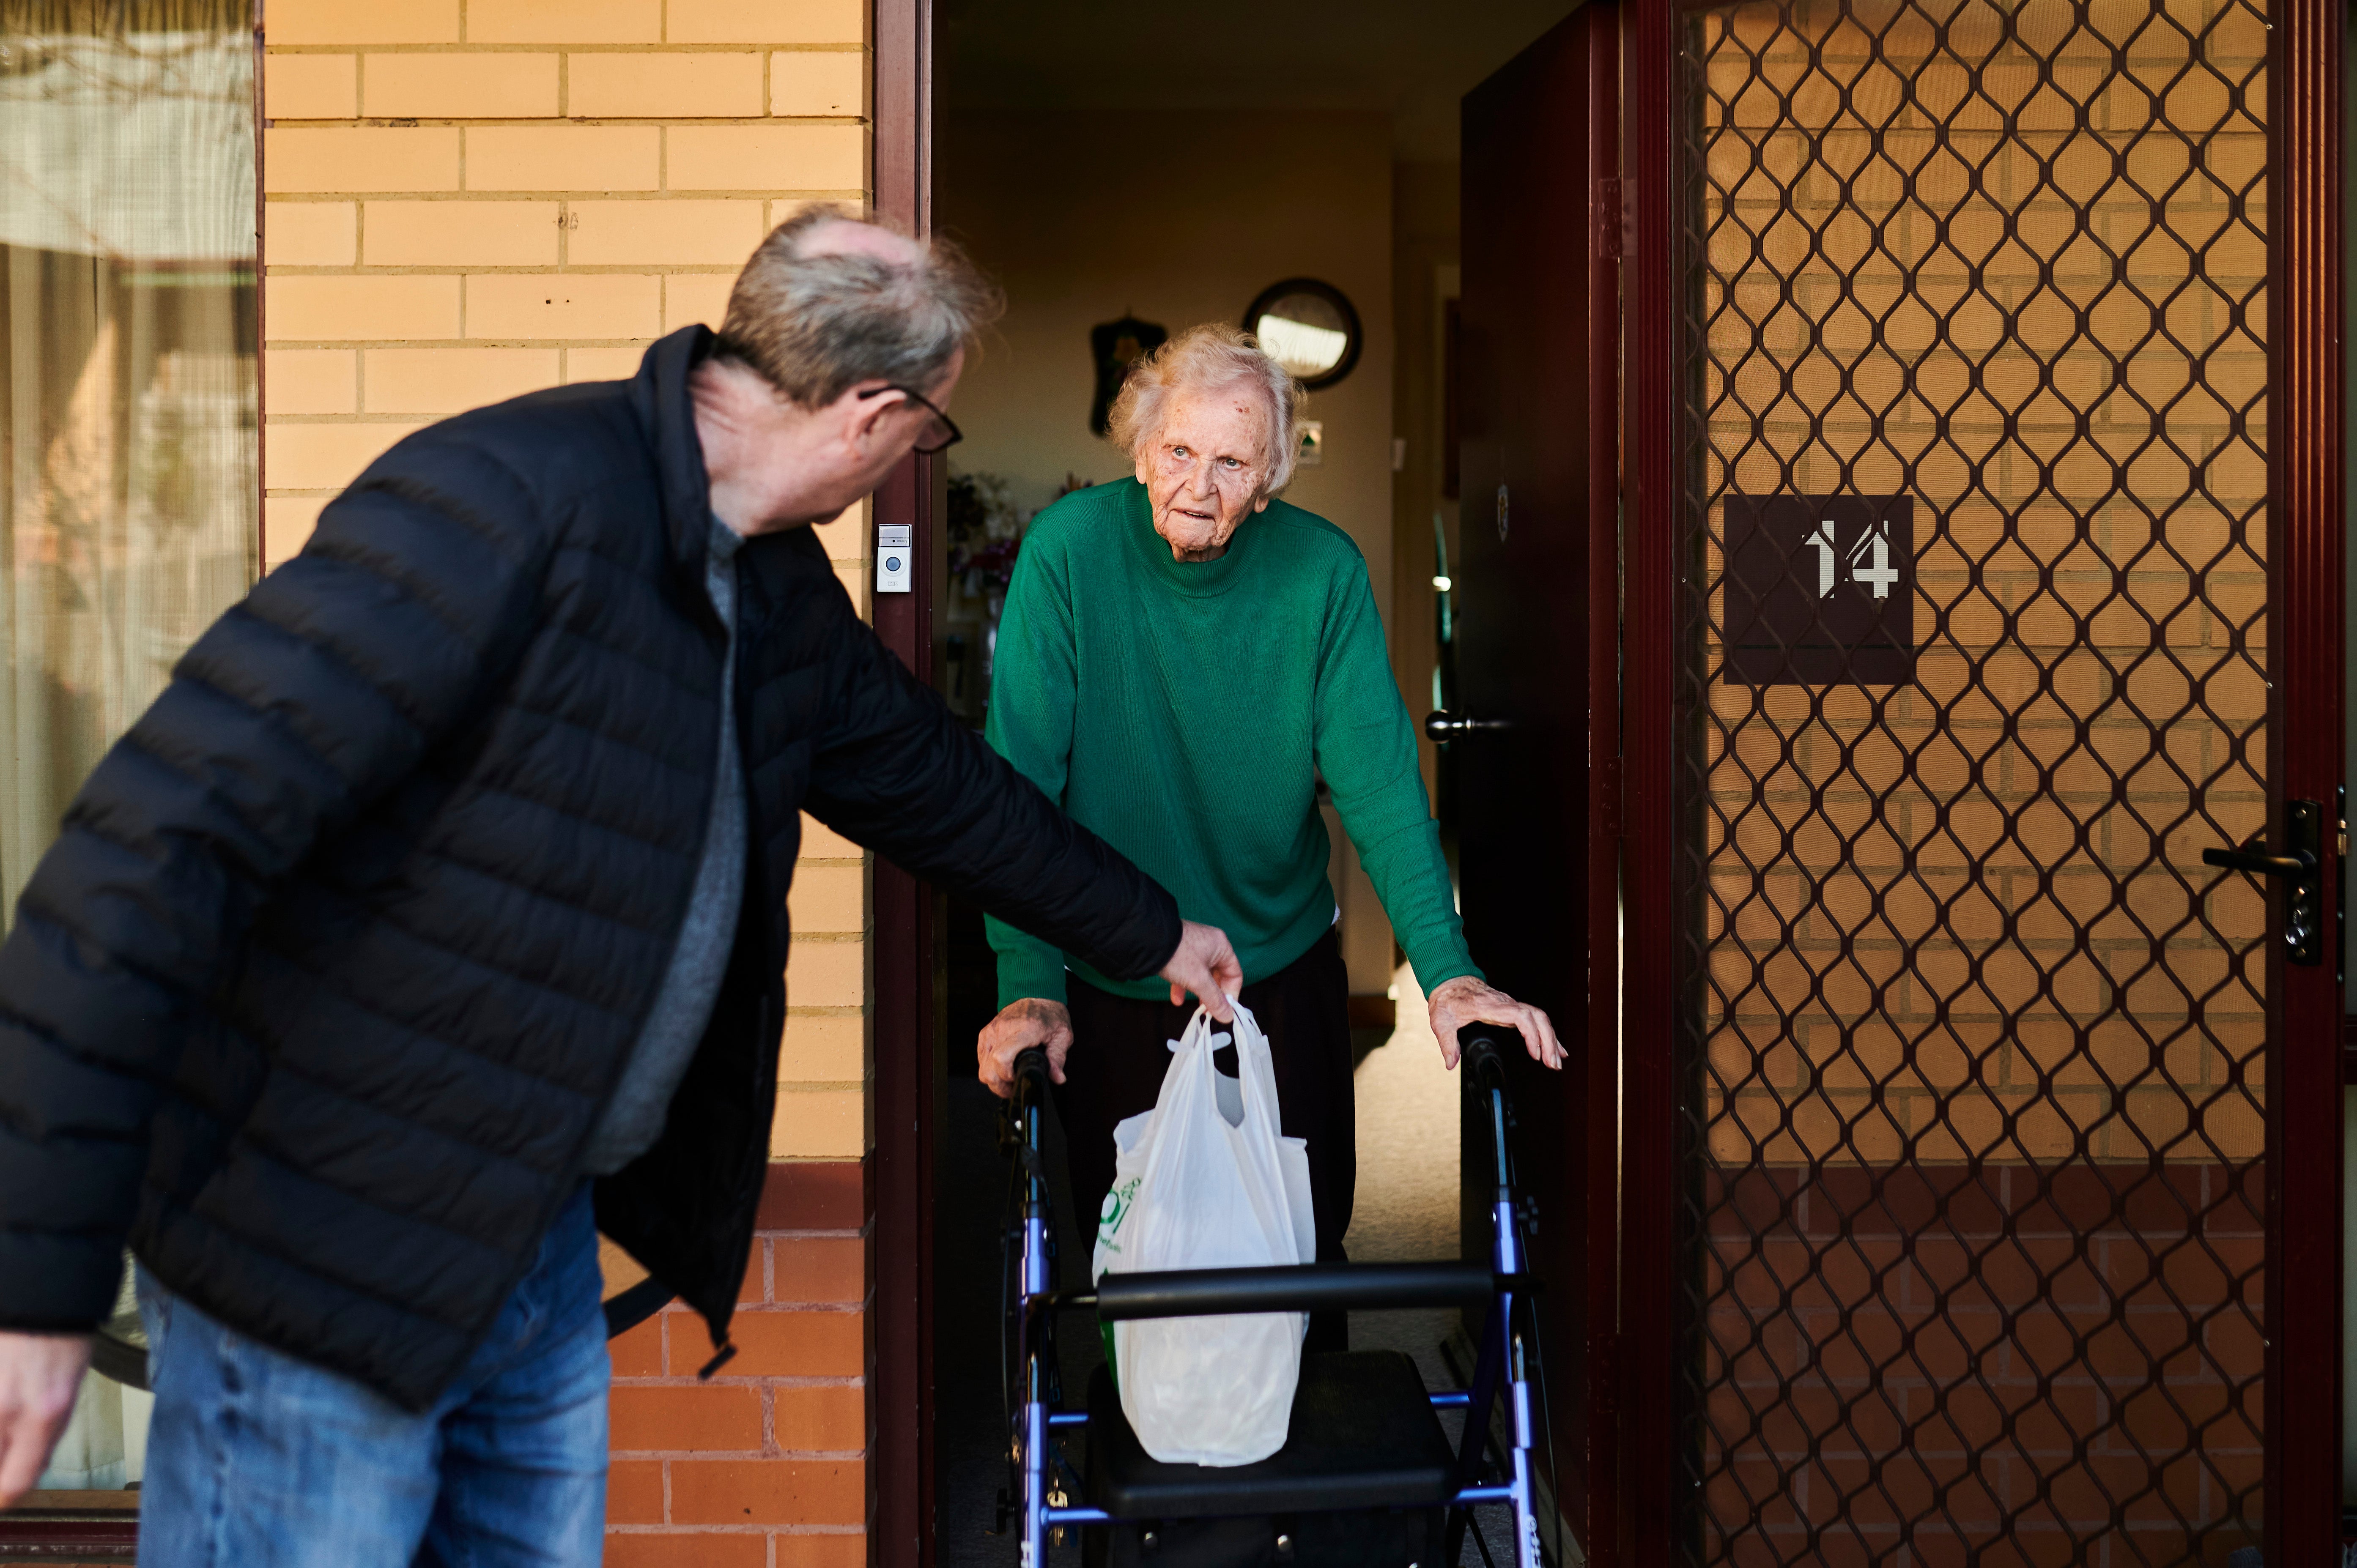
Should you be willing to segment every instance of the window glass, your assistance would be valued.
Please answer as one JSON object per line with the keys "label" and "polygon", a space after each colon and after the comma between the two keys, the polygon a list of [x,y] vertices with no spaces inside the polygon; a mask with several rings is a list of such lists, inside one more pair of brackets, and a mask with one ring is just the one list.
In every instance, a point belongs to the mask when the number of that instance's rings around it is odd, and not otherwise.
{"label": "window glass", "polygon": [[[12,922],[16,900],[82,777],[162,688],[179,652],[253,582],[258,553],[254,136],[252,0],[0,0],[0,553],[6,564],[0,635],[0,922]],[[140,1480],[146,1399],[121,1380],[93,1376],[41,1487],[74,1490],[122,1489]],[[137,1355],[101,1359],[135,1382]],[[135,1315],[123,1314],[113,1332],[135,1343]]]}

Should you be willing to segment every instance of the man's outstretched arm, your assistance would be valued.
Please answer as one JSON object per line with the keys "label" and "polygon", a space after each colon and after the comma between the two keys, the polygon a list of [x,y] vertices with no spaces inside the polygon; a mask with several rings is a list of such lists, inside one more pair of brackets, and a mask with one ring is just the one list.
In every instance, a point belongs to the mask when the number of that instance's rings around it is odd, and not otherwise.
{"label": "man's outstretched arm", "polygon": [[1227,940],[1209,928],[1185,926],[1169,894],[1109,845],[1065,815],[909,674],[867,628],[854,621],[845,629],[836,658],[831,721],[814,759],[808,810],[836,831],[1118,979],[1162,975],[1226,1016],[1225,995],[1242,985]]}

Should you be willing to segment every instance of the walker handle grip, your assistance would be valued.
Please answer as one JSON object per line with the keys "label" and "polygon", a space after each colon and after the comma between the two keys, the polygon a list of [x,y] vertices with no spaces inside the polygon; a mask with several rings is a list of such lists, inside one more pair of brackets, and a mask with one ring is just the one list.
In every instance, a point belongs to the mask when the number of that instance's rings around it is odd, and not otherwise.
{"label": "walker handle grip", "polygon": [[1044,1103],[1049,1097],[1050,1082],[1048,1058],[1044,1047],[1033,1046],[1019,1052],[1013,1065],[1014,1097],[1018,1106]]}
{"label": "walker handle grip", "polygon": [[1519,1043],[1521,1036],[1513,1027],[1477,1021],[1459,1027],[1458,1037],[1463,1065],[1480,1085],[1504,1089],[1506,1080],[1505,1052],[1508,1042]]}

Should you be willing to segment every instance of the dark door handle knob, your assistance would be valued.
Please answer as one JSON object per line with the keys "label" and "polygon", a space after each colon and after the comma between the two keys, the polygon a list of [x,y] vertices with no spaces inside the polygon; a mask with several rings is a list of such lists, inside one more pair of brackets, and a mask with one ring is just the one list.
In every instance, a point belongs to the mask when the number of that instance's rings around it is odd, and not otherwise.
{"label": "dark door handle knob", "polygon": [[2317,865],[2314,855],[2303,850],[2292,855],[2273,855],[2255,837],[2244,845],[2233,849],[2207,848],[2201,853],[2204,864],[2212,866],[2269,875],[2297,877],[2313,873]]}
{"label": "dark door handle knob", "polygon": [[1478,719],[1468,714],[1437,710],[1428,714],[1424,725],[1426,736],[1437,744],[1443,744],[1479,732],[1504,731],[1512,727],[1511,721],[1500,719]]}
{"label": "dark door handle knob", "polygon": [[2288,799],[2285,803],[2285,825],[2289,854],[2273,854],[2259,833],[2234,849],[2204,849],[2201,859],[2207,865],[2283,878],[2286,884],[2283,936],[2287,961],[2306,966],[2322,962],[2325,929],[2321,899],[2322,811],[2318,801]]}

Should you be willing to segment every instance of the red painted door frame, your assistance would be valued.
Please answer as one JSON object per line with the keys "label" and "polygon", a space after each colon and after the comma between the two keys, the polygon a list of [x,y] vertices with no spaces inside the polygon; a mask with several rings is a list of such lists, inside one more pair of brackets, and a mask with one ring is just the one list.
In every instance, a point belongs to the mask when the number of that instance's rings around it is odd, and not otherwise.
{"label": "red painted door frame", "polygon": [[1652,1565],[1679,1559],[1678,1365],[1677,1208],[1682,1152],[1673,1058],[1676,941],[1673,679],[1676,620],[1675,316],[1678,295],[1674,274],[1675,113],[1672,91],[1678,17],[1669,0],[1636,0],[1624,28],[1625,188],[1630,211],[1624,339],[1624,593],[1622,659],[1623,929],[1621,1351],[1627,1369],[1624,1563]]}
{"label": "red painted door frame", "polygon": [[1623,215],[1621,79],[1627,6],[1594,2],[1587,7],[1588,250],[1585,337],[1587,347],[1587,752],[1591,774],[1586,837],[1587,969],[1586,1346],[1587,1493],[1582,1535],[1590,1568],[1619,1568],[1629,1529],[1624,1506],[1629,1474],[1626,1423],[1630,1407],[1622,1301],[1620,1151],[1614,1113],[1621,1088],[1620,907],[1625,823],[1622,755],[1620,581],[1622,301],[1626,270]]}
{"label": "red painted door frame", "polygon": [[[1679,1368],[1681,1350],[1675,1200],[1684,1157],[1674,1068],[1677,943],[1673,677],[1676,629],[1677,229],[1675,56],[1681,8],[1665,0],[1639,0],[1625,33],[1626,165],[1631,205],[1626,350],[1627,553],[1624,662],[1626,998],[1622,1339],[1629,1376],[1626,1562],[1667,1564],[1681,1552]],[[2269,774],[2283,797],[2335,802],[2343,766],[2343,491],[2342,53],[2346,0],[2276,0],[2270,64],[2270,623],[2277,637]],[[2275,1564],[2337,1562],[2341,1450],[2342,993],[2332,966],[2290,967],[2276,960],[2268,984],[2279,1010],[2267,1057],[2269,1162],[2266,1561]],[[2339,866],[2328,860],[2326,908],[2337,908]]]}
{"label": "red painted door frame", "polygon": [[[2347,0],[2277,0],[2269,65],[2271,257],[2269,285],[2270,625],[2277,630],[2275,677],[2278,697],[2269,733],[2276,840],[2281,843],[2283,798],[2320,800],[2330,821],[2343,769],[2343,492],[2342,50]],[[2281,1009],[2268,1059],[2268,1334],[2266,1560],[2272,1563],[2338,1563],[2341,1439],[2342,997],[2334,965],[2284,965],[2279,945],[2269,983]],[[2328,853],[2324,908],[2336,908],[2341,865]]]}
{"label": "red painted door frame", "polygon": [[[878,858],[872,874],[870,953],[874,1125],[869,1380],[869,1561],[880,1568],[915,1568],[932,1557],[932,1061],[934,901],[929,889],[905,871]],[[876,209],[916,234],[929,232],[931,213],[931,0],[873,0],[874,90],[873,190]],[[914,527],[914,592],[874,596],[873,622],[881,638],[922,681],[933,682],[935,458],[911,456],[874,497],[875,521]]]}

